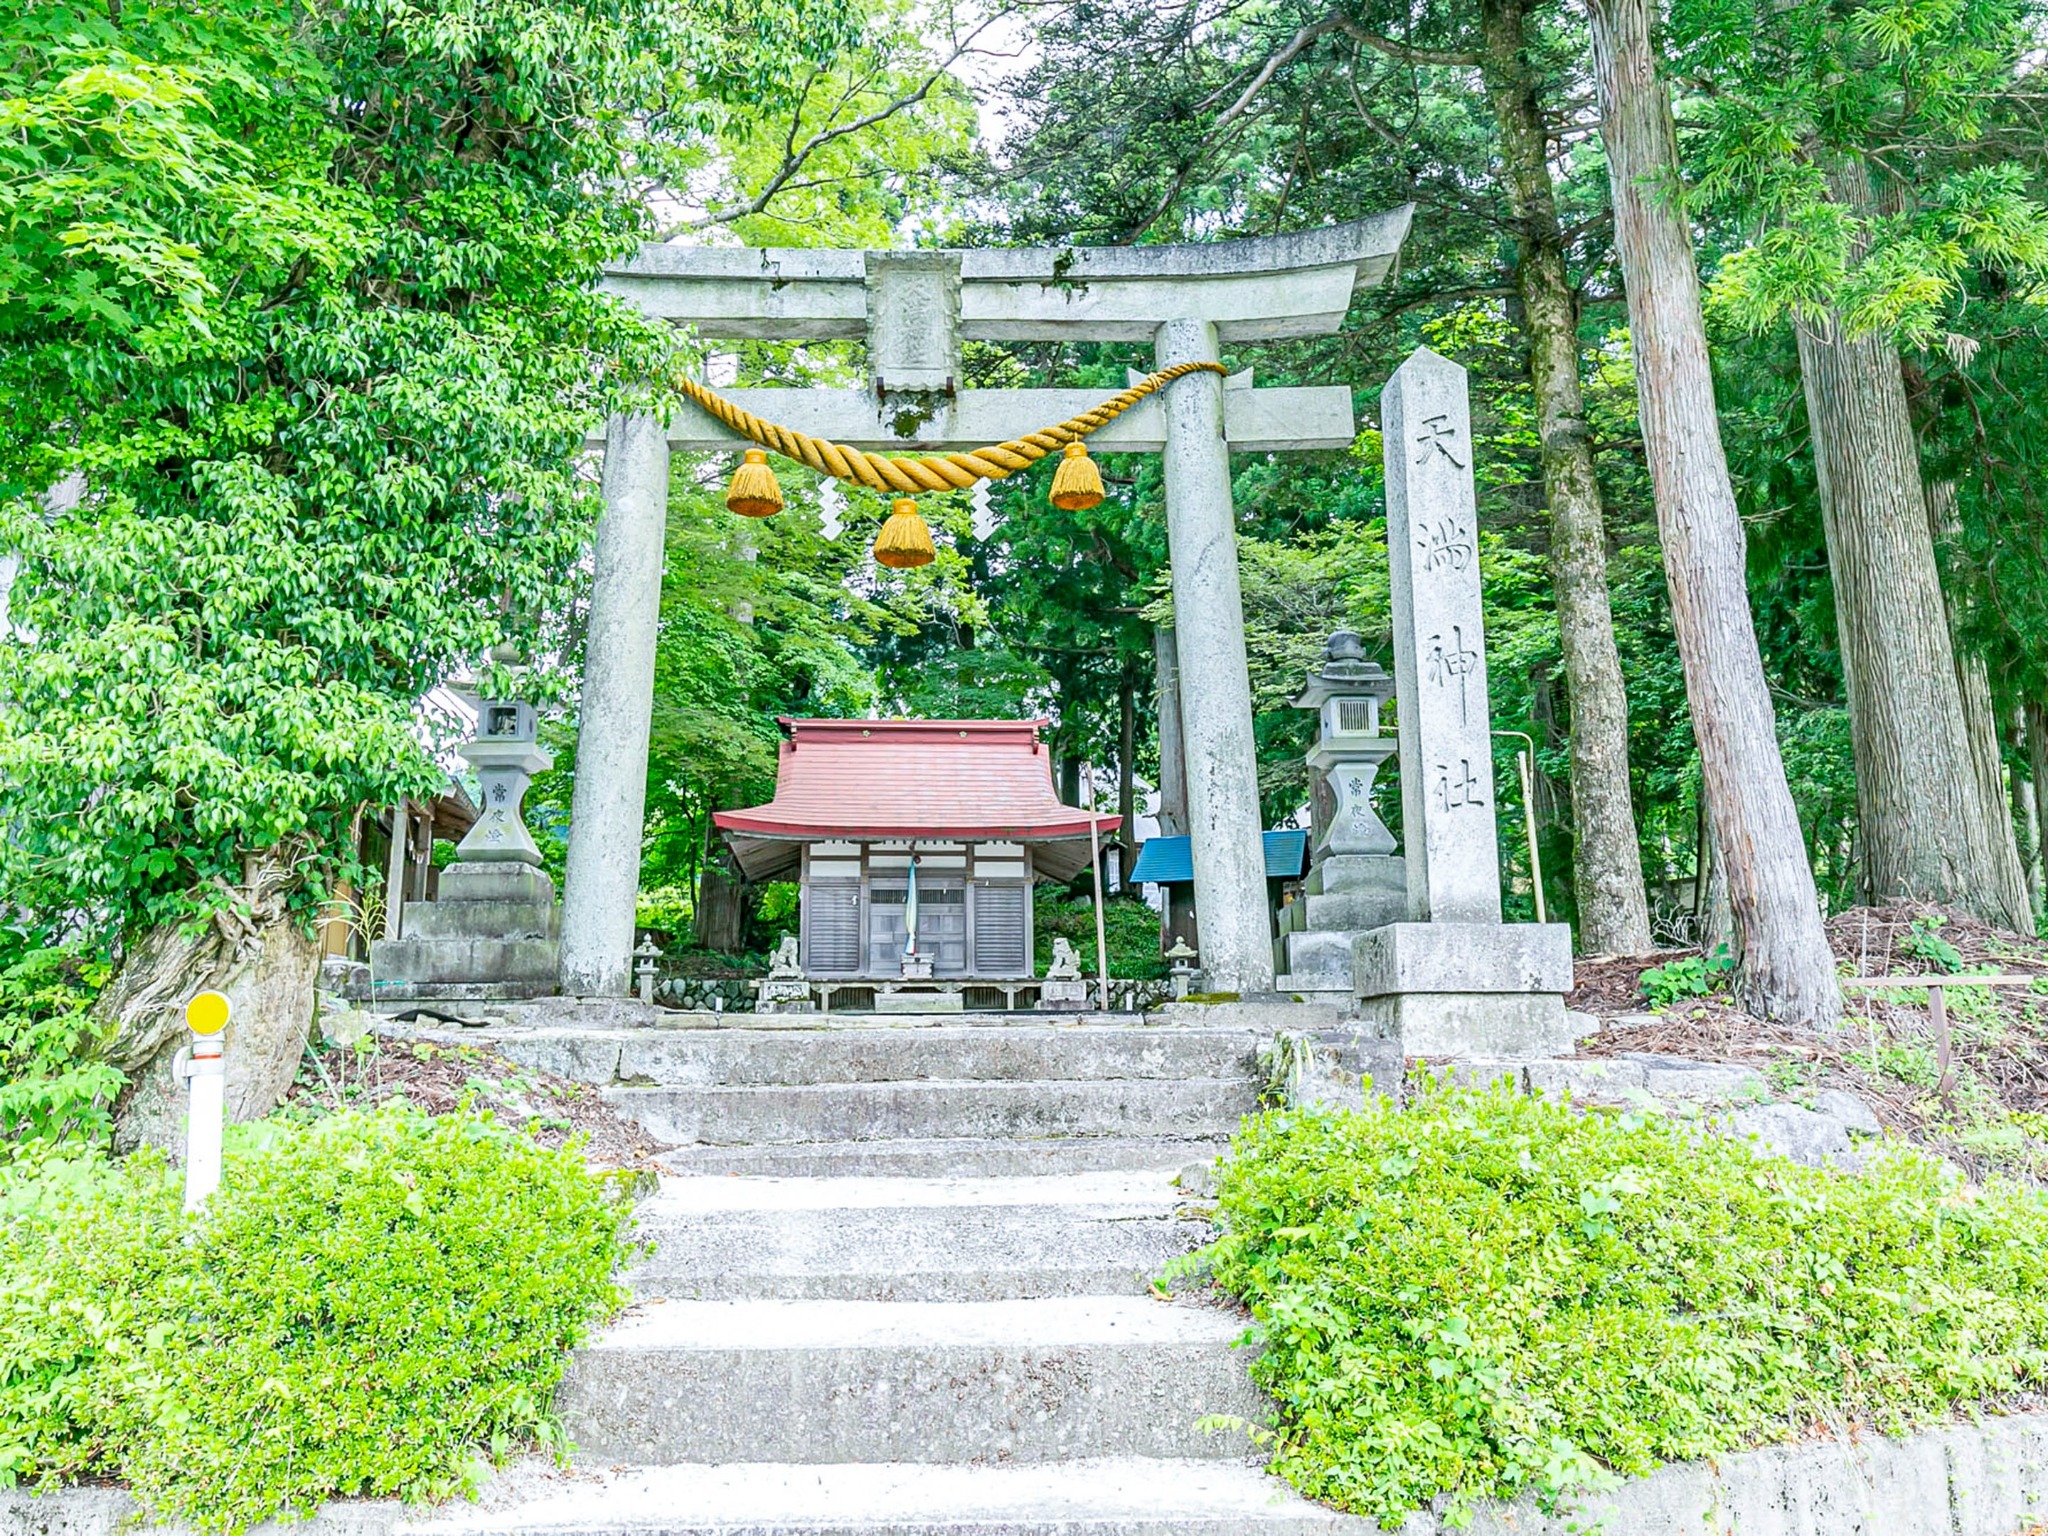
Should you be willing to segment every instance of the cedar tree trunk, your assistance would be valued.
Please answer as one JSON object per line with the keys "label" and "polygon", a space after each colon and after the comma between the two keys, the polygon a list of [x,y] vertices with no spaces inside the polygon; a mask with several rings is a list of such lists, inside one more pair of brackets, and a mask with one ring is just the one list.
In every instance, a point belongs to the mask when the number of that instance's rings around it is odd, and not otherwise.
{"label": "cedar tree trunk", "polygon": [[1541,463],[1551,520],[1551,561],[1562,654],[1570,701],[1571,791],[1579,946],[1584,952],[1636,954],[1651,948],[1650,924],[1630,782],[1627,697],[1614,631],[1607,578],[1604,514],[1583,407],[1575,294],[1568,279],[1537,87],[1526,56],[1523,0],[1482,0],[1483,76],[1500,133],[1501,181],[1513,217],[1517,247],[1516,277],[1537,412]]}
{"label": "cedar tree trunk", "polygon": [[1842,1002],[1783,762],[1746,589],[1745,544],[1719,431],[1694,254],[1682,205],[1676,135],[1668,97],[1655,65],[1648,0],[1589,0],[1595,73],[1635,355],[1642,431],[1653,479],[1673,619],[1707,791],[1715,854],[1725,871],[1738,940],[1738,997],[1754,1013],[1809,1025],[1838,1024]]}
{"label": "cedar tree trunk", "polygon": [[[1960,700],[1967,731],[1970,762],[1986,814],[1981,825],[1995,876],[2013,910],[2029,919],[2009,926],[2031,931],[2030,842],[2024,805],[2019,801],[2020,779],[2015,775],[2009,786],[2004,766],[2003,735],[1992,696],[1986,659],[1964,643],[1961,633],[1962,616],[1945,585],[1943,589],[1945,628],[1950,642]],[[1956,482],[1942,479],[1928,486],[1927,505],[1930,534],[1935,547],[1957,535],[1960,527]]]}
{"label": "cedar tree trunk", "polygon": [[[2023,927],[2025,910],[2002,792],[1987,802],[1962,696],[1899,357],[1887,336],[1852,336],[1833,312],[1803,320],[1796,328],[1832,580],[1855,763],[1863,897],[1873,902],[1903,897],[1957,905],[2000,927]],[[1829,185],[1842,202],[1865,210],[1872,206],[1864,170],[1858,165],[1837,162],[1829,168]]]}
{"label": "cedar tree trunk", "polygon": [[732,863],[729,851],[723,851],[706,859],[699,879],[693,926],[698,944],[705,949],[724,954],[737,953],[742,947],[745,912],[746,880]]}

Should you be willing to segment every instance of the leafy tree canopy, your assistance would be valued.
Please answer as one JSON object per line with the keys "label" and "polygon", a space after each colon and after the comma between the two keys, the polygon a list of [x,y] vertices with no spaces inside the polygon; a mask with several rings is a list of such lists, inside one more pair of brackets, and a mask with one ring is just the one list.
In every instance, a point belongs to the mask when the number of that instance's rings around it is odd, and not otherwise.
{"label": "leafy tree canopy", "polygon": [[[704,157],[709,135],[747,105],[794,99],[790,82],[833,63],[867,25],[849,0],[607,0],[587,7],[548,0],[117,2],[30,0],[0,24],[0,499],[0,546],[21,552],[11,614],[28,643],[0,647],[0,794],[17,897],[50,915],[88,907],[125,924],[177,917],[226,898],[252,858],[302,863],[304,900],[344,856],[354,808],[433,786],[432,728],[415,701],[504,641],[546,659],[572,643],[574,576],[596,493],[578,458],[585,432],[665,366],[667,340],[592,287],[598,269],[650,228],[644,185]],[[545,692],[552,672],[543,660],[526,686]]]}

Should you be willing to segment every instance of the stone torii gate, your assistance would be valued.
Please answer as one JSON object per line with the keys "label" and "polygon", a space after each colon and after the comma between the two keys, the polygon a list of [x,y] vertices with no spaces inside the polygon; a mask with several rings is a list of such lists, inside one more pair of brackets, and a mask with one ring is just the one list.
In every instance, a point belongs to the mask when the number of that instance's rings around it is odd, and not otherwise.
{"label": "stone torii gate", "polygon": [[[1341,324],[1357,287],[1378,284],[1395,260],[1413,211],[1407,206],[1370,219],[1289,235],[1203,245],[882,252],[645,247],[603,283],[653,317],[691,326],[702,339],[867,340],[870,388],[729,390],[728,397],[759,416],[843,445],[873,451],[944,452],[974,449],[1082,412],[1100,401],[1095,390],[960,389],[962,340],[1152,342],[1159,367],[1217,359],[1223,343],[1333,333]],[[1346,448],[1356,435],[1348,387],[1252,389],[1250,376],[1187,375],[1090,435],[1095,449],[1163,454],[1196,895],[1205,968],[1217,991],[1268,992],[1274,980],[1228,453]],[[565,995],[619,996],[629,987],[671,452],[736,449],[743,440],[691,405],[673,420],[621,416],[608,421],[561,932],[560,981]]]}

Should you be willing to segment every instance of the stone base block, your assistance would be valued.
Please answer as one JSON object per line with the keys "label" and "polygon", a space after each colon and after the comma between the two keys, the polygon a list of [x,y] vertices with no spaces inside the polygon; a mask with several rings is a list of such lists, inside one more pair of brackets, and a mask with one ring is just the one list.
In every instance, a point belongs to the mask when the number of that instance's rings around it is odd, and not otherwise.
{"label": "stone base block", "polygon": [[1344,892],[1369,893],[1397,900],[1405,917],[1407,894],[1405,859],[1399,856],[1364,854],[1330,854],[1318,861],[1305,880],[1304,889],[1310,895],[1331,895]]}
{"label": "stone base block", "polygon": [[442,870],[438,878],[437,902],[522,902],[554,904],[555,890],[551,880],[542,869],[525,863],[482,864],[461,860]]}
{"label": "stone base block", "polygon": [[809,982],[803,980],[775,977],[754,982],[757,1014],[814,1013],[815,1007]]}
{"label": "stone base block", "polygon": [[1352,990],[1351,934],[1338,932],[1290,932],[1279,941],[1279,970],[1286,974],[1292,984],[1279,986],[1278,990],[1290,992],[1305,989],[1339,991],[1349,994]]}
{"label": "stone base block", "polygon": [[1304,926],[1311,931],[1357,931],[1402,922],[1408,913],[1406,891],[1348,889],[1303,896],[1295,905],[1302,908]]}
{"label": "stone base block", "polygon": [[1245,1000],[1202,1003],[1183,1001],[1163,1004],[1147,1013],[1147,1022],[1221,1029],[1242,1029],[1268,1034],[1284,1030],[1305,1031],[1337,1029],[1343,1024],[1343,1009],[1336,1006],[1316,1006],[1273,995],[1269,1001],[1263,997]]}
{"label": "stone base block", "polygon": [[1399,1041],[1405,1057],[1487,1058],[1496,1061],[1542,1059],[1570,1054],[1579,1028],[1557,994],[1482,992],[1408,992],[1358,999],[1360,1025],[1368,1034]]}
{"label": "stone base block", "polygon": [[406,940],[489,938],[505,940],[535,938],[553,940],[559,937],[559,908],[550,900],[545,902],[521,900],[449,900],[445,896],[434,901],[407,905],[401,919]]}
{"label": "stone base block", "polygon": [[1054,979],[1043,982],[1037,1005],[1043,1010],[1084,1010],[1091,1006],[1091,1000],[1094,989],[1091,983],[1084,979]]}
{"label": "stone base block", "polygon": [[409,999],[458,998],[524,998],[551,994],[556,988],[558,945],[553,938],[486,939],[482,938],[404,938],[374,942],[371,948],[372,996],[377,1003]]}
{"label": "stone base block", "polygon": [[1334,1008],[1340,1014],[1349,1014],[1353,1005],[1353,997],[1348,984],[1343,989],[1301,985],[1298,978],[1283,974],[1277,978],[1277,990],[1295,1002]]}
{"label": "stone base block", "polygon": [[1563,924],[1395,923],[1361,933],[1353,942],[1353,977],[1360,999],[1411,993],[1480,994],[1548,993],[1560,998],[1573,984],[1570,930]]}
{"label": "stone base block", "polygon": [[955,1014],[964,1013],[964,995],[959,991],[879,991],[875,993],[874,1006],[876,1014],[899,1015]]}

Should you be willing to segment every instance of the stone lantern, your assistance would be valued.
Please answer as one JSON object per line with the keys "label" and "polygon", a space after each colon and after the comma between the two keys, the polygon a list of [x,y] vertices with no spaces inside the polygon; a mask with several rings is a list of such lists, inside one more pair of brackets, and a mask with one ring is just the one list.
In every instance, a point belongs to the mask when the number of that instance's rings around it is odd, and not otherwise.
{"label": "stone lantern", "polygon": [[526,702],[481,700],[475,736],[457,750],[478,772],[481,814],[457,847],[455,861],[440,872],[436,899],[408,907],[405,937],[371,945],[372,995],[380,1001],[511,999],[545,995],[554,992],[560,927],[554,887],[542,866],[541,852],[523,822],[523,798],[533,775],[552,766],[552,757],[537,744],[537,712]]}
{"label": "stone lantern", "polygon": [[1370,798],[1379,769],[1397,750],[1396,740],[1380,735],[1380,705],[1394,693],[1393,678],[1365,655],[1361,637],[1354,632],[1340,629],[1326,641],[1324,664],[1309,675],[1303,692],[1291,702],[1295,707],[1319,711],[1319,736],[1307,756],[1314,791],[1312,804],[1315,832],[1310,856],[1318,866],[1330,855],[1388,855],[1394,852],[1395,840],[1378,815]]}
{"label": "stone lantern", "polygon": [[1310,869],[1302,898],[1284,908],[1278,949],[1279,991],[1303,994],[1313,1000],[1351,1002],[1351,939],[1359,932],[1407,917],[1406,871],[1393,837],[1371,800],[1380,767],[1397,753],[1397,739],[1381,733],[1380,707],[1395,694],[1394,678],[1366,656],[1360,635],[1344,629],[1329,636],[1322,665],[1310,674],[1293,706],[1318,712],[1318,737],[1306,757],[1311,774],[1313,831]]}
{"label": "stone lantern", "polygon": [[483,701],[474,738],[457,750],[479,774],[482,812],[457,849],[457,864],[524,864],[539,869],[542,857],[523,821],[523,798],[533,775],[551,768],[554,759],[537,745],[537,714],[532,705],[522,702]]}

